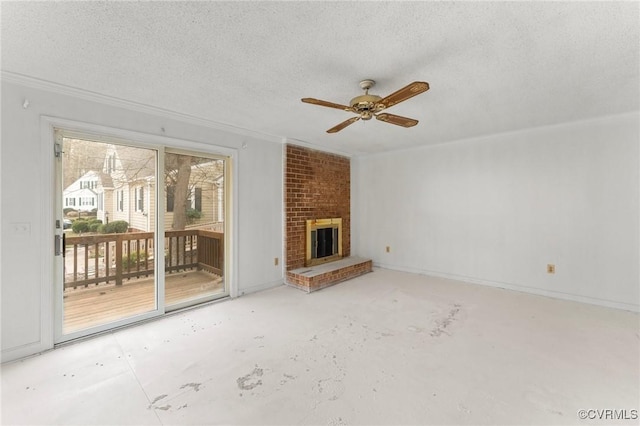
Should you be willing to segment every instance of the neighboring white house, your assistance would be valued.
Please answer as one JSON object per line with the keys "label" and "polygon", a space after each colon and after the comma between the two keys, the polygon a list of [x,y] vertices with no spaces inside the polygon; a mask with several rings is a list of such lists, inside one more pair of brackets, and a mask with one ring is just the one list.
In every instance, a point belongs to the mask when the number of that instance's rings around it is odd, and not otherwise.
{"label": "neighboring white house", "polygon": [[79,211],[90,211],[98,208],[98,188],[100,179],[98,173],[94,171],[89,171],[66,188],[63,190],[63,208],[72,208]]}

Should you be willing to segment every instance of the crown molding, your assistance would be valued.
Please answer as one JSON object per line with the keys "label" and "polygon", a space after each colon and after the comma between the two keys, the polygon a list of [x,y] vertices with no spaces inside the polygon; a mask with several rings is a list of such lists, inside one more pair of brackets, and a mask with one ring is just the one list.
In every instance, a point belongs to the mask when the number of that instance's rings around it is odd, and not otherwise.
{"label": "crown molding", "polygon": [[2,82],[5,82],[76,98],[147,114],[158,116],[186,123],[249,137],[277,143],[283,143],[285,138],[252,130],[199,117],[153,106],[103,94],[73,87],[21,74],[2,70],[0,75]]}

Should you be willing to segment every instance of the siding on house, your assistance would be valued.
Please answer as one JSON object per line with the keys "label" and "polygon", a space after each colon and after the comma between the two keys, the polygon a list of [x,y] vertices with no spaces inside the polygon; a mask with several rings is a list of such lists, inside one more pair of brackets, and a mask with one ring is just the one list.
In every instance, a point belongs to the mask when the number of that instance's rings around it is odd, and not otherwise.
{"label": "siding on house", "polygon": [[[149,214],[149,194],[154,190],[149,190],[154,187],[152,185],[144,181],[140,182],[135,182],[129,186],[129,200],[131,208],[129,212],[130,216],[129,227],[141,231],[149,231],[153,229],[153,216]],[[142,204],[140,207],[138,197],[139,191],[142,191]]]}

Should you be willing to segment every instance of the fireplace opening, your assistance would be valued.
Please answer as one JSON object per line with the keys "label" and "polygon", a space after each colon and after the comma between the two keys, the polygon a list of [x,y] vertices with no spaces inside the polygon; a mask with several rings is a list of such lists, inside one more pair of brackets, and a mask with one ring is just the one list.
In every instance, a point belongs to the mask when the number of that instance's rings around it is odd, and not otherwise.
{"label": "fireplace opening", "polygon": [[341,218],[334,218],[330,219],[307,220],[307,245],[305,266],[310,266],[328,262],[342,258],[342,222]]}
{"label": "fireplace opening", "polygon": [[337,252],[337,229],[333,228],[321,228],[312,233],[312,239],[317,240],[312,242],[312,258],[320,258],[330,256]]}

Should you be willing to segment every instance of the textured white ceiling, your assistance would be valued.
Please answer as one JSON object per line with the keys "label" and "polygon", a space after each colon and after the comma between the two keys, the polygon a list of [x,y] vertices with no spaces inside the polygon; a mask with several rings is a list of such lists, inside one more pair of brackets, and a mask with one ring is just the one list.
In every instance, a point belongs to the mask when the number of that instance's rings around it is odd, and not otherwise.
{"label": "textured white ceiling", "polygon": [[[357,154],[384,151],[638,110],[640,93],[640,26],[638,2],[613,3],[555,2],[67,2],[1,2],[2,70],[8,71],[268,134],[302,141],[326,148]],[[325,130],[352,116],[348,112],[300,103],[301,97],[313,97],[342,104],[362,93],[357,83],[366,77],[378,81],[372,93],[384,96],[417,79],[429,82],[432,90],[388,110],[392,113],[421,120],[416,127],[406,129],[376,121],[358,122],[334,135],[325,134]]]}

